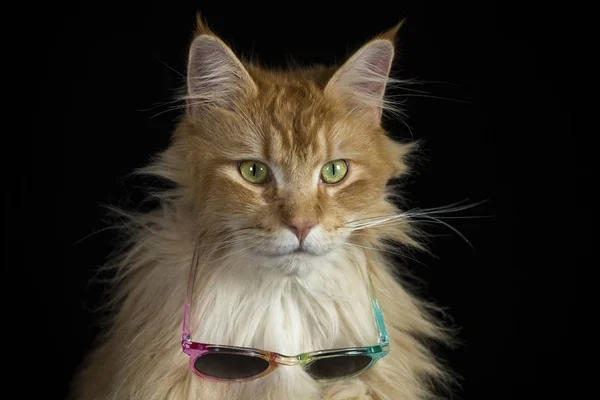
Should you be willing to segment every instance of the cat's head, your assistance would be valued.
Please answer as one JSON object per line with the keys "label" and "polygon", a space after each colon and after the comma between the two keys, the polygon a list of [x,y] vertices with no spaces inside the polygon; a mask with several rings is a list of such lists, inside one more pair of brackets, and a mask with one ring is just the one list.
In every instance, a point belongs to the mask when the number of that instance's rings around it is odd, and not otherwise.
{"label": "cat's head", "polygon": [[180,164],[177,180],[188,189],[188,195],[203,231],[214,235],[231,257],[243,257],[251,266],[271,268],[284,274],[304,274],[320,266],[324,259],[360,243],[376,243],[377,233],[354,230],[348,226],[352,221],[396,213],[396,209],[387,199],[386,183],[406,172],[405,158],[411,146],[391,140],[381,126],[382,111],[385,107],[384,96],[394,55],[394,39],[399,26],[367,42],[338,68],[321,67],[290,70],[268,70],[240,60],[229,47],[199,21],[197,34],[190,46],[187,77],[186,114],[177,129],[171,151],[171,162]]}

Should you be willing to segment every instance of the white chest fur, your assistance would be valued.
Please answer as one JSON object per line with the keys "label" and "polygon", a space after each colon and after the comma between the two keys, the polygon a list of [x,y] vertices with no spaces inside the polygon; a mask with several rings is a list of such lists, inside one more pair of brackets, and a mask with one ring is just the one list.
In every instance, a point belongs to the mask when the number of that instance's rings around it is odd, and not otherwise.
{"label": "white chest fur", "polygon": [[282,276],[272,271],[246,264],[241,260],[220,266],[207,276],[197,275],[192,315],[196,320],[192,322],[194,341],[216,344],[253,347],[289,355],[330,348],[372,345],[377,344],[377,334],[367,289],[366,267],[360,252],[334,252],[314,271],[306,277]]}

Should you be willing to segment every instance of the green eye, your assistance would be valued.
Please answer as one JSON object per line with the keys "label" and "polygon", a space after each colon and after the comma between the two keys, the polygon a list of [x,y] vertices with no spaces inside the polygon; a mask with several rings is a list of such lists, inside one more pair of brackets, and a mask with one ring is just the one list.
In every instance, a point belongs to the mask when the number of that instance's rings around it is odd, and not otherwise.
{"label": "green eye", "polygon": [[336,160],[326,163],[322,168],[321,173],[321,177],[322,181],[329,184],[333,184],[338,183],[344,179],[347,174],[348,170],[348,166],[345,160]]}
{"label": "green eye", "polygon": [[268,176],[268,167],[264,164],[254,161],[244,161],[240,164],[239,169],[240,173],[244,179],[252,183],[257,184],[262,184],[267,180]]}

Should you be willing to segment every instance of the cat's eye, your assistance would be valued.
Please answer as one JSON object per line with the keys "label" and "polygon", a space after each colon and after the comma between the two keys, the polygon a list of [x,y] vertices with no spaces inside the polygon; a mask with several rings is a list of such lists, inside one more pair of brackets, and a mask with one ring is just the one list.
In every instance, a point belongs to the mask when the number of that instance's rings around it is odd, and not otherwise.
{"label": "cat's eye", "polygon": [[347,174],[348,170],[348,163],[344,160],[336,160],[326,163],[322,168],[320,177],[323,182],[329,184],[335,184],[340,182],[344,179]]}
{"label": "cat's eye", "polygon": [[259,162],[253,161],[242,161],[239,166],[239,171],[243,178],[249,182],[256,184],[261,184],[266,182],[268,177],[268,167],[264,164]]}

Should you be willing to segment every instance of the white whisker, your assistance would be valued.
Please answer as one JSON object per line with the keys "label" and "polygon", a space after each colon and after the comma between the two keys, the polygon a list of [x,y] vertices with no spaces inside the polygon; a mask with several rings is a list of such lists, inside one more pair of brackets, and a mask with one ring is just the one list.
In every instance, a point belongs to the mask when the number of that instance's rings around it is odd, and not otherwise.
{"label": "white whisker", "polygon": [[474,248],[469,241],[458,229],[443,220],[458,219],[462,219],[487,218],[492,216],[448,216],[444,214],[454,213],[474,208],[486,202],[487,200],[471,204],[463,204],[469,200],[463,200],[449,205],[422,209],[416,208],[393,215],[387,215],[371,217],[350,221],[344,225],[343,229],[347,229],[351,231],[354,236],[355,232],[372,228],[381,228],[400,223],[415,223],[419,225],[428,224],[439,224],[449,229],[463,240],[472,248]]}
{"label": "white whisker", "polygon": [[214,259],[210,261],[211,263],[214,262],[222,260],[228,258],[237,254],[244,251],[249,250],[255,247],[254,245],[251,245],[236,251],[232,253],[228,253],[223,256],[216,259]]}
{"label": "white whisker", "polygon": [[456,212],[474,208],[488,201],[484,200],[477,203],[469,204],[461,206],[457,206],[467,200],[464,201],[441,207],[429,208],[424,209],[416,208],[409,210],[403,213],[410,216],[415,215],[419,215],[438,214]]}
{"label": "white whisker", "polygon": [[372,247],[361,245],[360,245],[353,243],[346,242],[342,244],[342,245],[346,247],[357,247],[362,249],[371,250],[378,252],[382,252],[401,257],[404,257],[416,262],[422,265],[424,265],[423,263],[412,257],[407,255],[405,252],[388,250],[382,248]]}
{"label": "white whisker", "polygon": [[473,103],[467,101],[449,98],[438,96],[422,94],[397,94],[392,96],[393,98],[410,97],[418,97],[435,99],[444,100],[466,104],[471,104]]}
{"label": "white whisker", "polygon": [[469,241],[460,231],[451,225],[446,222],[442,221],[438,218],[426,215],[421,216],[421,217],[430,219],[435,221],[443,225],[451,230],[464,240],[471,248],[473,248],[472,244]]}
{"label": "white whisker", "polygon": [[108,226],[110,227],[105,227],[97,230],[83,237],[72,244],[72,246],[75,246],[88,239],[100,233],[110,230],[115,230],[121,228],[117,226]]}

